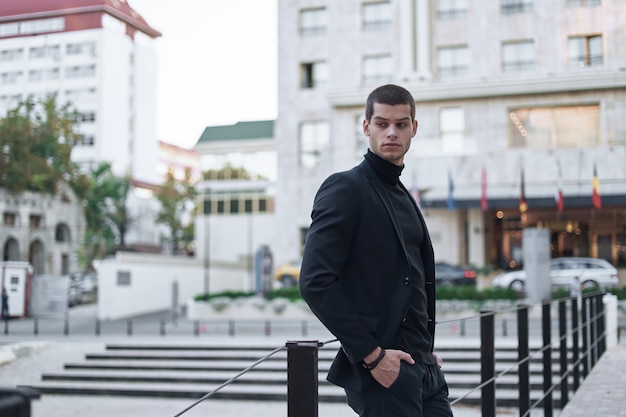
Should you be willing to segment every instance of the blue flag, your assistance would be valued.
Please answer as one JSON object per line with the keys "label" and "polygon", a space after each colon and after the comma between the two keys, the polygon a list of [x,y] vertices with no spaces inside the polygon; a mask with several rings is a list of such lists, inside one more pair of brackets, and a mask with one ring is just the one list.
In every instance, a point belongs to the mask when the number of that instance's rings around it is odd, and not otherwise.
{"label": "blue flag", "polygon": [[447,202],[448,210],[450,211],[454,211],[454,196],[453,198],[454,185],[451,173],[449,171],[448,174],[448,195]]}

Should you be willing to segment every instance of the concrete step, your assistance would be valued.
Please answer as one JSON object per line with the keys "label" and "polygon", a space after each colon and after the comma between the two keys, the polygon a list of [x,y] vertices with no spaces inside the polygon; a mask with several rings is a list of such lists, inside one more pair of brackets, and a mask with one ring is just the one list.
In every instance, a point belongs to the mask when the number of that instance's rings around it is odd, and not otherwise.
{"label": "concrete step", "polygon": [[[30,386],[42,393],[80,395],[108,395],[183,398],[199,398],[220,386],[263,357],[275,350],[275,346],[220,345],[200,344],[184,345],[156,343],[117,343],[106,345],[105,352],[86,354],[84,362],[64,364],[63,371],[43,374],[41,382]],[[277,352],[217,392],[214,398],[235,399],[287,401],[287,352],[283,350]],[[480,350],[476,347],[457,346],[438,350],[444,358],[444,371],[450,387],[450,400],[464,397],[459,403],[471,405],[480,403],[480,390],[473,391],[480,383]],[[512,365],[518,360],[515,348],[503,348],[496,351],[496,373],[508,372],[497,379],[496,396],[499,406],[516,406],[518,399],[517,367]],[[338,346],[320,348],[318,355],[319,402],[345,402],[345,395],[342,389],[327,382],[325,377]],[[538,401],[542,395],[541,390],[543,382],[540,353],[530,362],[530,377],[531,401]],[[558,355],[553,355],[553,371],[558,372]],[[553,376],[553,382],[558,383],[558,377]]]}

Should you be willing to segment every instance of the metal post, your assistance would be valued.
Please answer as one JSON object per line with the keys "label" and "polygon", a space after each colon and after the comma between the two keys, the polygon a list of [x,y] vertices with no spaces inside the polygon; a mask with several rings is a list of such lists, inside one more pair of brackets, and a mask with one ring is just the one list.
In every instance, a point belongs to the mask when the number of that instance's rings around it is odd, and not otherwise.
{"label": "metal post", "polygon": [[98,336],[101,334],[101,323],[99,319],[96,319],[95,324],[95,335]]}
{"label": "metal post", "polygon": [[593,296],[589,296],[589,305],[588,314],[589,320],[589,348],[590,370],[594,368],[597,361],[597,346],[598,348],[597,340],[597,319],[596,315],[597,310],[595,304],[597,299]]}
{"label": "metal post", "polygon": [[302,336],[307,336],[308,334],[308,324],[306,320],[303,320],[301,323],[301,332]]}
{"label": "metal post", "polygon": [[519,394],[519,406],[520,416],[526,415],[530,408],[529,358],[529,341],[528,318],[528,305],[523,305],[519,307],[517,314],[518,340],[518,372],[519,382],[518,386]]}
{"label": "metal post", "polygon": [[576,391],[580,385],[580,364],[578,363],[579,357],[579,346],[580,342],[579,319],[578,302],[578,298],[574,297],[571,302],[571,314],[572,318],[571,322],[572,334],[572,361],[574,365],[573,372],[573,390]]}
{"label": "metal post", "polygon": [[4,321],[4,334],[7,335],[9,334],[9,329],[8,318],[5,318]]}
{"label": "metal post", "polygon": [[597,350],[599,359],[602,356],[606,349],[605,321],[605,308],[603,300],[604,294],[605,293],[601,293],[596,296],[597,326],[598,342],[598,348]]}
{"label": "metal post", "polygon": [[318,349],[323,345],[317,341],[290,341],[286,343],[288,355],[287,356],[287,385],[288,417],[318,417]]}
{"label": "metal post", "polygon": [[38,335],[39,331],[38,330],[38,320],[36,317],[33,322],[33,333],[34,335]]}
{"label": "metal post", "polygon": [[543,354],[543,388],[544,398],[543,402],[544,414],[545,417],[552,417],[553,409],[552,380],[552,369],[551,327],[551,304],[550,300],[544,300],[542,307],[542,314]]}
{"label": "metal post", "polygon": [[460,322],[460,336],[465,336],[466,334],[466,323],[465,319],[462,319]]}
{"label": "metal post", "polygon": [[561,381],[560,383],[561,397],[560,401],[562,410],[569,401],[568,388],[568,375],[567,354],[568,356],[567,345],[566,312],[566,301],[562,299],[558,302],[559,320],[559,327],[560,345],[559,349],[560,375]]}
{"label": "metal post", "polygon": [[264,327],[264,332],[265,336],[270,336],[271,334],[271,323],[268,319],[267,321],[266,319]]}
{"label": "metal post", "polygon": [[507,337],[508,335],[507,320],[508,319],[504,318],[502,320],[502,335],[503,337]]}
{"label": "metal post", "polygon": [[583,363],[582,373],[583,379],[588,375],[589,367],[589,353],[590,355],[589,346],[589,298],[584,296],[583,295],[582,302],[582,315],[581,319],[582,323],[582,365]]}
{"label": "metal post", "polygon": [[199,331],[199,323],[196,319],[194,322],[193,332],[194,336],[198,336],[200,332]]}
{"label": "metal post", "polygon": [[69,318],[67,314],[65,315],[64,324],[64,335],[69,335]]}
{"label": "metal post", "polygon": [[160,334],[161,336],[165,336],[166,334],[166,321],[165,319],[161,319],[160,322]]}
{"label": "metal post", "polygon": [[235,324],[234,320],[229,320],[229,334],[230,336],[234,336],[235,334]]}
{"label": "metal post", "polygon": [[133,327],[132,320],[129,319],[127,322],[127,334],[128,336],[132,336],[133,331]]}
{"label": "metal post", "polygon": [[481,350],[481,384],[486,384],[481,390],[481,399],[482,417],[496,417],[495,379],[495,313],[492,311],[481,311],[480,326]]}

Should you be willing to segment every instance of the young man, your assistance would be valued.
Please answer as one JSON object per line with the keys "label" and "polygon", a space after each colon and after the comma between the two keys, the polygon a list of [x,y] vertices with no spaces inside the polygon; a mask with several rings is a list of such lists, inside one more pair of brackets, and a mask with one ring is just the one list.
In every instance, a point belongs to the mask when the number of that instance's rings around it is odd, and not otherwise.
{"label": "young man", "polygon": [[362,417],[448,417],[453,415],[448,400],[448,388],[433,350],[435,323],[435,293],[433,249],[423,217],[412,197],[399,180],[405,155],[417,130],[414,99],[408,91],[396,85],[384,85],[371,92],[367,100],[363,131],[369,138],[370,148],[361,164],[348,171],[334,174],[324,181],[315,198],[312,213],[312,221],[306,241],[300,278],[300,292],[320,321],[338,338],[342,345],[329,371],[328,380],[344,388],[350,405]]}

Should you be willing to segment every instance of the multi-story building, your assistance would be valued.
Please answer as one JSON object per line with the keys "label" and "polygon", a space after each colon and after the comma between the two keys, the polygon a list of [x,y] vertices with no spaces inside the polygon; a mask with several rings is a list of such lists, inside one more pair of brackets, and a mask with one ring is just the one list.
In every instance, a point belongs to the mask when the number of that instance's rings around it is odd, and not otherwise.
{"label": "multi-story building", "polygon": [[85,226],[82,201],[78,200],[69,186],[61,184],[59,192],[55,195],[27,192],[15,195],[0,187],[0,212],[2,216],[0,227],[0,243],[2,250],[0,261],[29,261],[34,275],[45,274],[67,274],[78,270],[78,252]]}
{"label": "multi-story building", "polygon": [[156,201],[143,198],[150,193],[150,189],[163,182],[159,170],[159,143],[156,137],[156,60],[153,46],[160,33],[149,25],[125,0],[5,0],[0,3],[0,115],[14,107],[17,103],[30,97],[37,99],[54,93],[59,107],[69,102],[77,112],[78,130],[83,136],[82,142],[73,147],[71,158],[86,171],[102,162],[110,162],[115,175],[122,176],[131,175],[133,192],[128,201],[135,219],[126,242],[137,247],[159,247],[161,235],[154,223]]}
{"label": "multi-story building", "polygon": [[[359,163],[369,144],[361,131],[366,96],[373,88],[386,82],[404,85],[415,96],[419,126],[401,178],[405,185],[417,193],[432,236],[437,259],[458,263],[505,265],[520,261],[522,230],[528,226],[550,229],[552,255],[578,255],[605,258],[615,263],[626,261],[626,70],[625,27],[626,9],[622,0],[471,0],[341,0],[279,0],[278,118],[276,124],[278,164],[276,223],[283,225],[276,254],[287,260],[299,256],[310,222],[310,212],[315,193],[324,178],[334,171],[347,169]],[[602,206],[592,203],[593,178],[596,177]],[[554,196],[561,190],[564,200],[561,208]],[[526,204],[519,205],[522,194]]]}
{"label": "multi-story building", "polygon": [[[198,185],[202,207],[196,220],[195,234],[196,238],[197,257],[204,260],[207,276],[207,288],[255,289],[260,288],[257,280],[258,254],[264,251],[274,251],[276,240],[280,239],[281,233],[277,231],[275,215],[276,146],[274,132],[274,121],[270,120],[240,122],[233,125],[206,127],[193,149],[200,155],[204,177]],[[212,283],[208,285],[210,274]]]}
{"label": "multi-story building", "polygon": [[5,0],[0,3],[0,113],[4,113],[18,102],[30,96],[37,98],[55,94],[60,105],[70,102],[78,113],[79,130],[84,136],[83,142],[73,149],[72,159],[87,168],[104,161],[111,162],[116,175],[130,174],[136,180],[154,182],[158,150],[156,135],[156,69],[153,42],[161,34],[151,26],[123,0]]}

